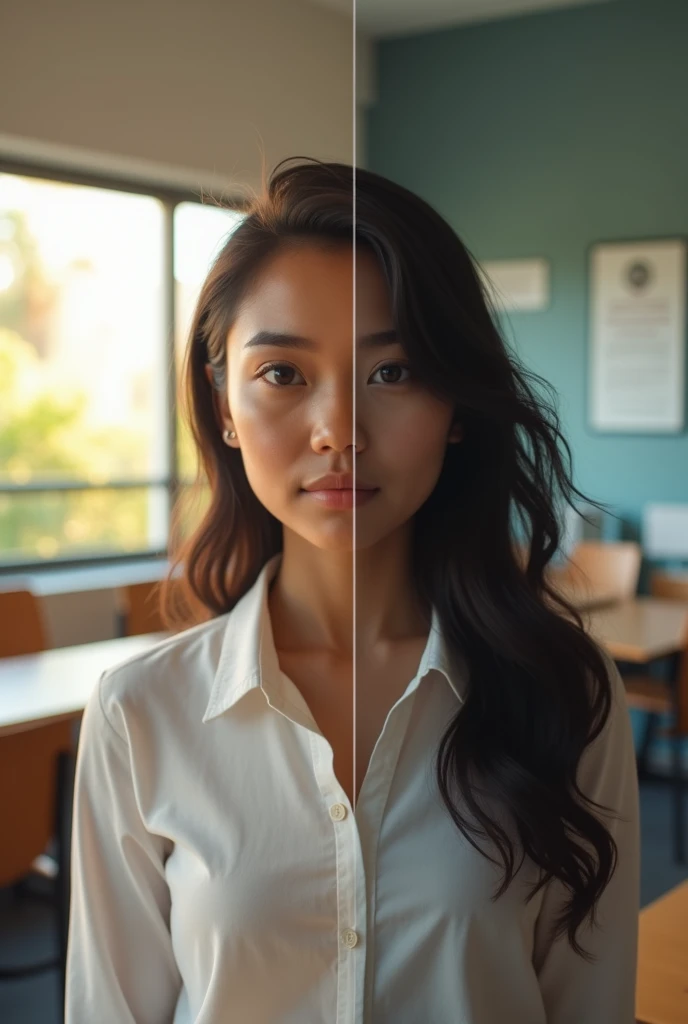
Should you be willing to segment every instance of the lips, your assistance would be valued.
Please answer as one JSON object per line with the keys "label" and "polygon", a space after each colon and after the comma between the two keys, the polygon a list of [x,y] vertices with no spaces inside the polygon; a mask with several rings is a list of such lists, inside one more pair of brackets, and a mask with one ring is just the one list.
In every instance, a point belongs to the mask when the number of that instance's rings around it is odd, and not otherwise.
{"label": "lips", "polygon": [[362,481],[357,477],[354,486],[354,476],[350,473],[343,474],[327,474],[315,480],[304,485],[303,489],[309,491],[336,490],[354,490],[359,491],[376,490],[377,488]]}

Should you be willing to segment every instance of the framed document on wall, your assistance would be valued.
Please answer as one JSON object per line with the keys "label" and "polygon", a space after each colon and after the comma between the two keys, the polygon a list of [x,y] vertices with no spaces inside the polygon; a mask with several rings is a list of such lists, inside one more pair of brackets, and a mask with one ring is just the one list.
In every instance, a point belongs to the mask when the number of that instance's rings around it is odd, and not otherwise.
{"label": "framed document on wall", "polygon": [[606,432],[673,433],[682,431],[684,426],[686,322],[686,240],[677,238],[651,241],[598,243],[591,247],[589,261],[589,420],[593,429]]}

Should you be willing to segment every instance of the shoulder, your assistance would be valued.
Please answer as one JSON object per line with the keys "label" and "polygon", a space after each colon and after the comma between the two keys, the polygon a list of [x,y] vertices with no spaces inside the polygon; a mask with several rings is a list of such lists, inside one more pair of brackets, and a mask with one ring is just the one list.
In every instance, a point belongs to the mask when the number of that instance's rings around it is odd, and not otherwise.
{"label": "shoulder", "polygon": [[598,652],[604,663],[609,683],[610,701],[610,710],[609,717],[605,731],[609,731],[613,728],[618,728],[629,716],[625,686],[617,664],[604,645],[593,641]]}
{"label": "shoulder", "polygon": [[140,724],[149,719],[161,722],[167,718],[188,715],[201,717],[208,700],[219,661],[223,638],[230,612],[166,638],[147,649],[108,668],[101,674],[94,699],[98,699],[105,717],[122,738],[131,731],[132,722]]}
{"label": "shoulder", "polygon": [[623,790],[637,788],[637,778],[635,770],[635,750],[633,732],[624,683],[615,661],[602,645],[596,644],[607,671],[610,692],[609,713],[600,732],[585,749],[581,760],[579,778],[584,791],[599,798],[605,795],[618,794]]}

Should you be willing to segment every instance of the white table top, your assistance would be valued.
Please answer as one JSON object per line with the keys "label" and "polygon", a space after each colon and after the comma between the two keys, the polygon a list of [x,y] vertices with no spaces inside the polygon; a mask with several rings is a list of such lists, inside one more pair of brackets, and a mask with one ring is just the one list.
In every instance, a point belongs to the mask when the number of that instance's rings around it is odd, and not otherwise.
{"label": "white table top", "polygon": [[62,593],[70,593],[94,590],[105,590],[142,582],[156,582],[165,577],[169,569],[169,561],[165,558],[145,558],[147,559],[121,561],[105,564],[60,569],[48,567],[22,573],[0,574],[0,592],[26,588],[39,597]]}
{"label": "white table top", "polygon": [[92,691],[103,671],[150,647],[165,637],[166,633],[152,633],[48,650],[40,653],[0,659],[0,735],[22,731],[40,724],[75,717],[82,713]]}

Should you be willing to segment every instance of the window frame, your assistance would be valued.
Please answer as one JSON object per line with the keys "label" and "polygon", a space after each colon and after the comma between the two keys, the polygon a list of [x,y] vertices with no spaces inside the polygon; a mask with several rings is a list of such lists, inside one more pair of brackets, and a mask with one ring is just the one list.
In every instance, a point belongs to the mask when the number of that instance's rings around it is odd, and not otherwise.
{"label": "window frame", "polygon": [[[177,367],[174,257],[174,216],[177,205],[192,202],[205,206],[207,200],[240,212],[245,209],[246,199],[237,195],[218,194],[211,189],[202,188],[200,195],[190,188],[168,186],[133,176],[105,174],[1,157],[0,172],[45,180],[136,194],[157,199],[163,207],[163,270],[164,292],[163,327],[166,365],[168,369],[165,384],[165,422],[169,473],[161,477],[146,477],[136,480],[121,478],[101,484],[77,479],[20,484],[0,482],[0,495],[8,494],[104,491],[134,489],[165,488],[167,495],[168,524],[181,489],[193,482],[180,476],[178,456],[176,379]],[[6,561],[0,551],[0,577],[21,574],[141,561],[170,556],[167,543],[163,548],[149,548],[127,552],[108,553],[17,561]]]}

